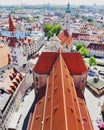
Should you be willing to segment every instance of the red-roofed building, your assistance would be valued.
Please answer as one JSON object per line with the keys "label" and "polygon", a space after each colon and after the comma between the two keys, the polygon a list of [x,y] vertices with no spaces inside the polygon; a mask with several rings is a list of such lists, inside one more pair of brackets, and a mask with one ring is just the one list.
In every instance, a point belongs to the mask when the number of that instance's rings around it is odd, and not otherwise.
{"label": "red-roofed building", "polygon": [[[31,114],[28,125],[28,130],[34,130],[34,128],[37,130],[89,130],[93,130],[93,128],[89,114],[84,101],[83,93],[85,86],[86,83],[87,69],[79,53],[71,53],[51,52],[43,52],[40,57],[37,63],[34,67],[34,85],[36,92],[35,106],[33,111]],[[77,63],[77,68],[76,66]]]}
{"label": "red-roofed building", "polygon": [[101,43],[98,44],[94,43],[90,43],[87,47],[88,52],[89,56],[103,57],[104,57],[104,44],[99,44]]}
{"label": "red-roofed building", "polygon": [[63,47],[62,48],[63,50],[66,49],[69,51],[71,51],[71,45],[73,40],[71,36],[67,31],[68,30],[63,30],[63,31],[59,33],[58,37],[60,40],[61,44]]}
{"label": "red-roofed building", "polygon": [[66,52],[70,52],[72,47],[71,45],[73,40],[71,36],[70,25],[71,13],[70,15],[71,12],[70,5],[68,2],[65,15],[64,28],[65,29],[61,31],[58,35],[59,36],[55,36],[55,35],[51,38],[50,38],[49,42],[45,47],[45,51],[54,51],[52,52],[56,51],[57,52],[61,46],[62,51]]}
{"label": "red-roofed building", "polygon": [[9,14],[9,28],[10,34],[8,46],[9,48],[11,59],[11,61],[14,67],[18,68],[19,66],[23,66],[24,63],[25,65],[27,61],[27,57],[28,56],[24,55],[24,51],[22,46],[22,42],[17,39],[15,33],[15,28],[11,17]]}
{"label": "red-roofed building", "polygon": [[9,31],[15,31],[15,27],[13,23],[12,17],[9,15]]}

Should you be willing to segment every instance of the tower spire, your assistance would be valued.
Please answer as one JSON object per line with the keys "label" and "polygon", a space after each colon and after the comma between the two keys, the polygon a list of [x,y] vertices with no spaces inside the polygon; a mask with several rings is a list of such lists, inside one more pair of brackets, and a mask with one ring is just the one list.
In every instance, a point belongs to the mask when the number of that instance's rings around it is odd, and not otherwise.
{"label": "tower spire", "polygon": [[15,27],[12,20],[11,15],[9,15],[9,31],[15,31]]}
{"label": "tower spire", "polygon": [[68,2],[66,10],[66,13],[71,13],[71,10],[69,2]]}
{"label": "tower spire", "polygon": [[15,47],[15,43],[16,39],[14,31],[15,31],[15,27],[13,23],[13,21],[11,15],[9,15],[9,26],[10,36],[10,40],[8,46],[10,46]]}
{"label": "tower spire", "polygon": [[65,31],[66,29],[69,34],[70,32],[70,19],[71,15],[70,17],[71,11],[71,10],[69,2],[68,1],[67,7],[65,11]]}

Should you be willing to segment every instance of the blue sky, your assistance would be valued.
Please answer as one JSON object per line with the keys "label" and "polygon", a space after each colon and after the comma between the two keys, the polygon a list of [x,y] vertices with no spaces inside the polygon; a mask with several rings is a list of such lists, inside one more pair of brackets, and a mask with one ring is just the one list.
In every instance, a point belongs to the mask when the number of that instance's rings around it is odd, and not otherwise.
{"label": "blue sky", "polygon": [[102,5],[103,4],[104,6],[104,0],[0,0],[0,5],[9,5],[20,4],[18,5],[23,4],[33,4],[31,5],[36,4],[43,4],[47,3],[54,4],[58,4],[63,5],[64,3],[64,5],[68,2],[70,2],[71,5],[75,4],[73,5],[78,4],[79,5],[80,4],[93,5],[91,4],[96,3],[98,5]]}

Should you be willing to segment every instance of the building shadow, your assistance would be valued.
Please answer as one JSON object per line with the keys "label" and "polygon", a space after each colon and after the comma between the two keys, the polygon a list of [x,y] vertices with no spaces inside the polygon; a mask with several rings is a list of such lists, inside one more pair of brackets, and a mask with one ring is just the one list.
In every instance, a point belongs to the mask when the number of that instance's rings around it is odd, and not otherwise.
{"label": "building shadow", "polygon": [[25,119],[24,120],[23,127],[22,125],[22,130],[27,130],[29,120],[30,114],[34,112],[35,106],[35,104],[39,102],[44,95],[45,97],[46,87],[46,86],[43,87],[39,89],[37,94],[33,96],[35,97],[32,105],[31,106],[31,107]]}

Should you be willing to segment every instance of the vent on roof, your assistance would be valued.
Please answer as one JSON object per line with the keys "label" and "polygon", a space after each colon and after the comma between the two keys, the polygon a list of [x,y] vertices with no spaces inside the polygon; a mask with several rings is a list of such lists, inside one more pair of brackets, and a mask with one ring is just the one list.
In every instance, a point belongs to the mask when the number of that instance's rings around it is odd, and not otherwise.
{"label": "vent on roof", "polygon": [[70,89],[67,87],[68,92],[70,92]]}
{"label": "vent on roof", "polygon": [[83,105],[83,103],[81,102],[78,104]]}
{"label": "vent on roof", "polygon": [[56,78],[58,75],[57,74],[53,77]]}
{"label": "vent on roof", "polygon": [[37,104],[41,104],[43,102],[41,101]]}
{"label": "vent on roof", "polygon": [[70,107],[71,112],[73,112],[74,111],[72,107]]}
{"label": "vent on roof", "polygon": [[48,102],[51,98],[51,97],[50,95],[47,99]]}
{"label": "vent on roof", "polygon": [[40,116],[41,115],[36,116],[36,120],[37,120],[41,117]]}
{"label": "vent on roof", "polygon": [[66,76],[67,79],[68,77],[68,75],[64,75]]}
{"label": "vent on roof", "polygon": [[84,117],[83,120],[86,121],[88,120]]}
{"label": "vent on roof", "polygon": [[63,66],[66,68],[66,65]]}
{"label": "vent on roof", "polygon": [[58,65],[53,66],[56,68],[57,66]]}
{"label": "vent on roof", "polygon": [[80,123],[80,119],[78,118],[77,119]]}
{"label": "vent on roof", "polygon": [[56,86],[54,89],[55,93],[56,92],[58,88]]}
{"label": "vent on roof", "polygon": [[55,106],[54,108],[54,112],[56,112],[58,108],[58,106]]}
{"label": "vent on roof", "polygon": [[76,102],[76,98],[73,98],[75,102]]}
{"label": "vent on roof", "polygon": [[49,83],[49,86],[53,85],[51,84],[53,83]]}
{"label": "vent on roof", "polygon": [[73,83],[71,83],[71,86],[73,86]]}
{"label": "vent on roof", "polygon": [[47,116],[46,117],[45,121],[47,122],[49,119],[49,115]]}

